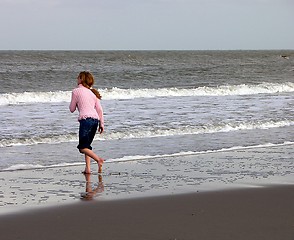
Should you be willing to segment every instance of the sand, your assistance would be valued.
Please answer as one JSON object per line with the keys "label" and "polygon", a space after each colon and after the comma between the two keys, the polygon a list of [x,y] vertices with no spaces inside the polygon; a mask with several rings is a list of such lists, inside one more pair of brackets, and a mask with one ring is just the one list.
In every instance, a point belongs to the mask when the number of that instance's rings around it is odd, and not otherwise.
{"label": "sand", "polygon": [[59,239],[70,240],[81,239],[112,239],[148,239],[152,240],[161,239],[186,239],[196,239],[209,240],[213,239],[224,240],[294,240],[294,186],[280,186],[261,188],[252,188],[237,190],[219,191],[156,197],[150,197],[108,201],[83,201],[73,204],[45,208],[0,216],[0,225],[1,239],[9,240],[24,239]]}
{"label": "sand", "polygon": [[[218,152],[200,155],[166,157],[128,162],[104,163],[104,171],[101,176],[96,173],[84,176],[81,172],[84,165],[6,172],[0,172],[0,225],[1,239],[9,240],[60,239],[66,240],[85,239],[117,239],[178,240],[182,239],[219,240],[294,240],[294,178],[293,149],[290,145],[273,148],[246,149],[239,151]],[[91,168],[95,171],[95,165]]]}

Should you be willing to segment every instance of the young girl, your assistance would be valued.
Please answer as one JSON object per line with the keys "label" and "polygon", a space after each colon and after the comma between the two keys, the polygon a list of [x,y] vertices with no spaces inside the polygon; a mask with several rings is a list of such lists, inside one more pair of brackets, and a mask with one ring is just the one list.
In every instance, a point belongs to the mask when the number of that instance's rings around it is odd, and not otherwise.
{"label": "young girl", "polygon": [[91,144],[98,128],[100,135],[104,130],[104,124],[103,111],[102,107],[100,103],[101,95],[97,90],[92,88],[94,83],[94,79],[93,75],[89,72],[84,71],[79,73],[77,80],[78,86],[72,91],[72,95],[71,102],[69,108],[72,113],[78,108],[79,114],[78,120],[80,124],[79,131],[79,143],[77,147],[81,153],[85,154],[85,160],[86,166],[83,174],[91,174],[90,166],[90,162],[91,158],[95,160],[98,164],[98,173],[102,173],[102,165],[104,161],[102,158],[95,154],[92,150]]}

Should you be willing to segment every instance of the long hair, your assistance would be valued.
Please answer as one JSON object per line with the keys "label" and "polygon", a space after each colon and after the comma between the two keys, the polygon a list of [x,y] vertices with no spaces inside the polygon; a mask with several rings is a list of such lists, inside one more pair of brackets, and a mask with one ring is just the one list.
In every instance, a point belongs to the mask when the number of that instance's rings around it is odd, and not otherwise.
{"label": "long hair", "polygon": [[79,77],[81,80],[81,84],[85,87],[89,89],[95,94],[98,99],[101,99],[102,97],[98,90],[94,88],[92,88],[92,87],[94,83],[94,79],[93,75],[89,72],[85,71],[79,73]]}

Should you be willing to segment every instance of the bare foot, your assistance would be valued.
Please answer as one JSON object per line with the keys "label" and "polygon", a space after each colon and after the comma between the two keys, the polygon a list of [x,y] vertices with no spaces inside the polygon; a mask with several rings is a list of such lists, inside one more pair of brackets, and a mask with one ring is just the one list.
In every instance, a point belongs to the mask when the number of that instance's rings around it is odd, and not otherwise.
{"label": "bare foot", "polygon": [[102,165],[99,165],[98,163],[98,173],[102,173]]}
{"label": "bare foot", "polygon": [[102,166],[104,162],[104,159],[100,158],[99,157],[98,166],[98,173],[102,173]]}

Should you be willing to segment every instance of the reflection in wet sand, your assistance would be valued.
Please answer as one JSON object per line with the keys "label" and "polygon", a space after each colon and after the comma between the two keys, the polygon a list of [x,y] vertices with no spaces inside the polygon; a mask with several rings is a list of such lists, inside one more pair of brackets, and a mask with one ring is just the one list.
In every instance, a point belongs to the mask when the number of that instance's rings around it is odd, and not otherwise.
{"label": "reflection in wet sand", "polygon": [[104,191],[104,187],[103,180],[101,175],[98,175],[98,183],[96,187],[94,187],[93,188],[91,179],[92,175],[90,174],[84,174],[85,176],[86,183],[86,187],[85,192],[81,193],[81,199],[84,200],[93,200],[98,194],[103,192]]}

